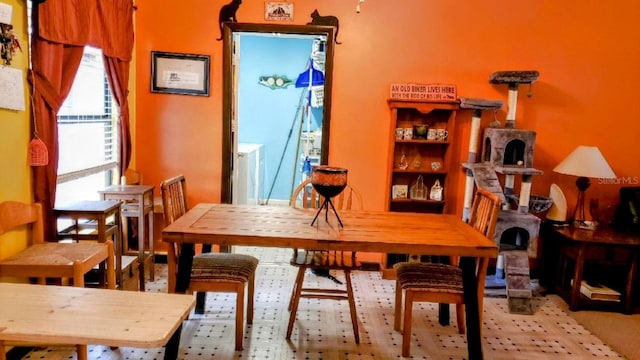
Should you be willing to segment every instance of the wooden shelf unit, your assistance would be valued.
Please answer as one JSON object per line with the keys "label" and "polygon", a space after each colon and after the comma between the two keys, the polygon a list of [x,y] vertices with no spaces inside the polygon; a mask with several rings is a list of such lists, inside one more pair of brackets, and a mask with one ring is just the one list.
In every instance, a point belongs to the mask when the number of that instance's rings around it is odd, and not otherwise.
{"label": "wooden shelf unit", "polygon": [[[451,171],[458,171],[458,166],[452,163],[452,156],[451,145],[455,139],[455,122],[459,102],[388,100],[391,119],[390,123],[389,160],[387,178],[387,186],[386,209],[395,212],[447,213],[447,206],[450,201],[448,178]],[[415,133],[412,139],[396,139],[396,128],[413,128],[414,125],[428,125],[429,129],[443,129],[449,132],[445,140],[415,139]],[[410,258],[409,254],[384,254],[382,261],[383,266],[382,273],[384,278],[392,278],[396,277],[391,266],[395,263]],[[427,199],[410,199],[410,186],[417,180],[418,176],[422,176],[424,184],[428,189],[427,194]],[[442,200],[429,200],[429,192],[437,179],[443,188]],[[392,189],[394,185],[407,185],[407,198],[394,198]],[[403,154],[408,165],[406,169],[399,168]],[[435,169],[431,166],[435,162],[439,163],[440,167]]]}

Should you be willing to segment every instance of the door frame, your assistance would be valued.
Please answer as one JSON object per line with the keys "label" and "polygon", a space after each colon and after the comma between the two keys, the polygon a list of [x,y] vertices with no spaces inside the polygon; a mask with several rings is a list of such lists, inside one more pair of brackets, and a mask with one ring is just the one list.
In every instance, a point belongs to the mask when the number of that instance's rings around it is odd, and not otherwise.
{"label": "door frame", "polygon": [[221,203],[231,203],[232,199],[233,181],[232,183],[234,149],[237,145],[235,142],[234,123],[235,80],[233,76],[234,45],[233,36],[235,32],[247,32],[281,34],[323,35],[327,38],[326,48],[324,96],[323,101],[322,150],[320,164],[328,164],[331,110],[333,62],[334,54],[334,27],[327,26],[307,25],[253,24],[255,23],[225,23],[223,29],[223,76],[222,137]]}

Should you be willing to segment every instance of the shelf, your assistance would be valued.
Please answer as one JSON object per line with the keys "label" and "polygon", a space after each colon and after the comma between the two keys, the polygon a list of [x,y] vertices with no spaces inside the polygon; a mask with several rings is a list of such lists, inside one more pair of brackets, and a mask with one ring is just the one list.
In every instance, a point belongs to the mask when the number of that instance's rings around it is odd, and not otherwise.
{"label": "shelf", "polygon": [[398,143],[405,143],[422,144],[443,145],[449,145],[451,141],[447,140],[435,140],[415,139],[408,140],[400,139],[396,139],[395,142]]}
{"label": "shelf", "polygon": [[437,204],[444,205],[445,201],[430,200],[428,199],[424,200],[410,199],[392,199],[391,202],[396,203],[418,203],[433,204]]}
{"label": "shelf", "polygon": [[[455,139],[454,135],[456,112],[459,108],[459,102],[431,101],[388,100],[391,119],[390,123],[389,162],[387,170],[387,184],[388,194],[386,200],[386,210],[395,212],[447,213],[447,205],[453,201],[448,188],[455,185],[448,182],[450,172],[459,168],[459,164],[452,164],[452,149],[450,145],[454,144]],[[421,175],[424,184],[427,188],[427,198],[433,185],[437,180],[443,188],[442,195],[442,200],[419,200],[407,198],[392,198],[399,193],[394,190],[394,185],[405,187],[407,196],[412,185],[417,179]],[[396,134],[401,133],[396,129],[403,129],[403,136],[407,133],[404,129],[412,129],[417,125],[427,125],[429,129],[443,130],[447,132],[445,140],[428,140],[424,138],[396,138]],[[384,277],[390,275],[392,265],[402,259],[405,254],[384,254],[382,272]],[[401,169],[399,164],[408,165],[406,169]]]}
{"label": "shelf", "polygon": [[405,170],[399,169],[393,169],[392,172],[394,173],[403,174],[426,174],[443,175],[447,175],[449,171],[445,170],[437,170],[437,171],[425,169],[409,169]]}

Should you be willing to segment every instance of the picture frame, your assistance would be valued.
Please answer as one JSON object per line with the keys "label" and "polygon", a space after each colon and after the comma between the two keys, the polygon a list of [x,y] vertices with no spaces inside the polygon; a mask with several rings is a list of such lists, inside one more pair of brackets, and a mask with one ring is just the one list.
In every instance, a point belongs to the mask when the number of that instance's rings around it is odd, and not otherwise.
{"label": "picture frame", "polygon": [[210,55],[176,53],[156,51],[151,51],[151,93],[157,93],[178,94],[185,95],[210,96]]}
{"label": "picture frame", "polygon": [[393,185],[392,188],[392,199],[408,199],[408,185]]}

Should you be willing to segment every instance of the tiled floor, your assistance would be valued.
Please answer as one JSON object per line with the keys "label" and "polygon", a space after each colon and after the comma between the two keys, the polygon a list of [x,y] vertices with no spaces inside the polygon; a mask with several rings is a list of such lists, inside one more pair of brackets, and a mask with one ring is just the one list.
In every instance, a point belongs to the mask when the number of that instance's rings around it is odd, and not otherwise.
{"label": "tiled floor", "polygon": [[[241,248],[243,252],[260,257],[256,287],[255,320],[245,331],[245,350],[240,352],[233,351],[234,311],[234,295],[210,293],[207,299],[207,312],[203,315],[192,315],[183,328],[179,358],[187,360],[218,359],[400,359],[401,335],[393,330],[393,304],[394,282],[381,279],[377,272],[359,272],[354,275],[354,284],[361,331],[361,345],[354,343],[347,302],[302,299],[291,342],[284,340],[288,317],[287,304],[296,270],[288,265],[290,249]],[[508,313],[505,298],[486,298],[483,321],[483,343],[485,359],[624,359],[609,347],[582,327],[555,304],[561,300],[553,295],[535,298],[535,315],[516,315]],[[442,327],[437,322],[437,304],[422,303],[415,305],[412,348],[412,359],[463,359],[467,358],[465,336],[458,334],[456,326]],[[89,359],[162,359],[163,348],[146,349],[122,348],[112,350],[104,346],[90,346]],[[25,359],[74,359],[73,347],[38,348],[27,355]],[[166,291],[166,265],[158,265],[156,282],[148,284],[149,291]],[[329,281],[310,274],[307,281]]]}

